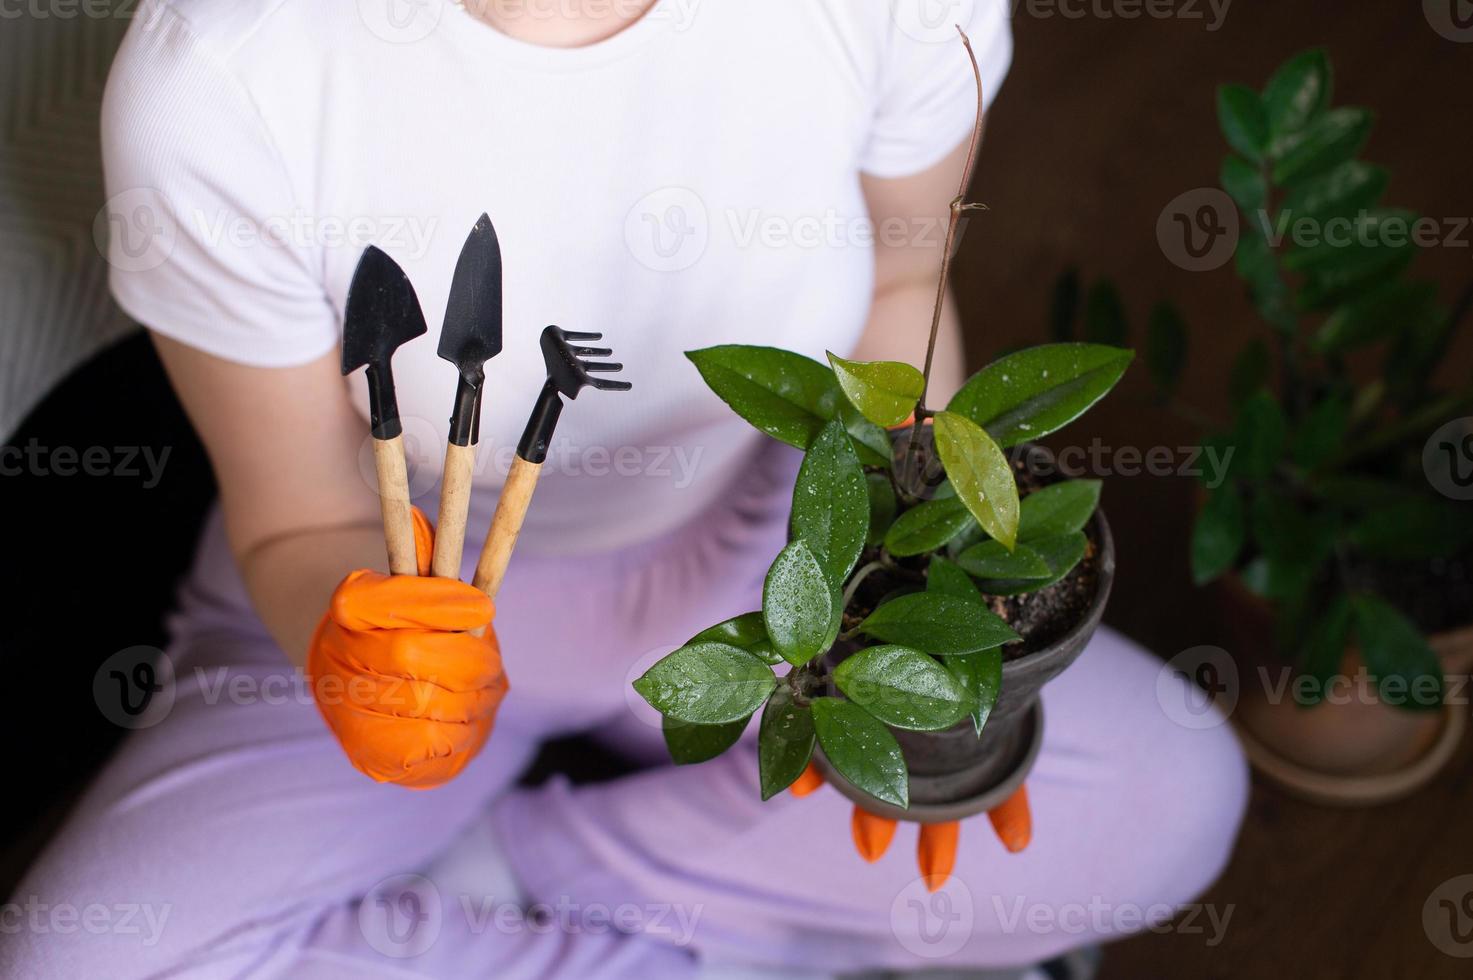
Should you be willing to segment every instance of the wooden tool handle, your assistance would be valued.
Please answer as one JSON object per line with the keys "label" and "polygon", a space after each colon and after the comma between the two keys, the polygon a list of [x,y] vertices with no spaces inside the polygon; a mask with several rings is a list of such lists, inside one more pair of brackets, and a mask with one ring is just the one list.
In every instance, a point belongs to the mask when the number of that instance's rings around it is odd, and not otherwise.
{"label": "wooden tool handle", "polygon": [[418,570],[412,513],[402,434],[388,440],[373,440],[375,464],[390,572],[396,575],[416,575]]}
{"label": "wooden tool handle", "polygon": [[532,463],[518,455],[514,460],[501,493],[478,563],[472,584],[494,600],[501,585],[542,467],[542,463]]}
{"label": "wooden tool handle", "polygon": [[448,443],[443,467],[439,514],[431,568],[432,574],[438,577],[459,578],[470,499],[475,447]]}

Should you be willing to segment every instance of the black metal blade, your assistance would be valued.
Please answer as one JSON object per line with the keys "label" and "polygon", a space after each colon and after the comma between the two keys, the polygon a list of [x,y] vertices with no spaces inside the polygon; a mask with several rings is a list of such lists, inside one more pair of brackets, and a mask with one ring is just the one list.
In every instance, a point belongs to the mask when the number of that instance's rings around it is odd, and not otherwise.
{"label": "black metal blade", "polygon": [[377,439],[390,439],[400,434],[401,428],[391,369],[391,358],[399,346],[427,332],[427,326],[411,281],[395,261],[377,247],[369,246],[360,259],[351,282],[345,307],[342,349],[342,371],[345,376],[360,367],[367,366],[372,434]]}
{"label": "black metal blade", "polygon": [[482,379],[484,362],[502,351],[502,260],[499,241],[489,216],[483,213],[468,235],[457,262],[438,346],[438,356],[455,364],[467,382],[478,388]]}
{"label": "black metal blade", "polygon": [[351,282],[345,307],[342,348],[342,371],[346,375],[360,367],[372,364],[387,365],[395,350],[405,343],[427,332],[427,326],[412,284],[400,266],[389,256],[375,246],[369,246],[360,259]]}

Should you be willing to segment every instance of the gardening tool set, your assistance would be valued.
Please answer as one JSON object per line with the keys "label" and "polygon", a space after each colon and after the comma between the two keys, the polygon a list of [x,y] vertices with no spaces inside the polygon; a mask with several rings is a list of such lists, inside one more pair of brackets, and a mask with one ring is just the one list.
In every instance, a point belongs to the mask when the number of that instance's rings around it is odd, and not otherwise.
{"label": "gardening tool set", "polygon": [[[468,235],[455,268],[437,352],[459,371],[441,480],[439,521],[431,564],[432,575],[456,579],[462,559],[487,362],[503,349],[501,250],[491,218],[483,214]],[[352,278],[345,310],[342,367],[344,375],[366,366],[375,461],[390,569],[396,576],[417,574],[411,506],[401,427],[390,359],[399,347],[428,331],[412,282],[395,261],[378,248],[366,248]],[[478,562],[474,585],[494,599],[505,573],[566,396],[572,400],[585,387],[627,391],[631,384],[592,375],[622,370],[619,363],[583,359],[610,356],[610,349],[578,346],[578,342],[599,340],[602,334],[568,331],[549,325],[539,339],[548,374],[520,442]]]}

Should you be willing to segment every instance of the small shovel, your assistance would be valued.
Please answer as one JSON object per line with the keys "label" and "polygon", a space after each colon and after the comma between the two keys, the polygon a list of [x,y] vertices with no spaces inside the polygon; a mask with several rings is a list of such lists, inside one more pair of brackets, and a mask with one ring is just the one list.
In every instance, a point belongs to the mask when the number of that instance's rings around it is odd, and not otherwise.
{"label": "small shovel", "polygon": [[396,575],[417,575],[414,534],[402,432],[391,367],[392,356],[400,346],[428,331],[413,285],[398,264],[379,248],[370,245],[361,257],[351,282],[345,309],[341,367],[345,376],[366,365],[375,464],[390,571]]}
{"label": "small shovel", "polygon": [[502,262],[498,238],[489,217],[483,214],[476,222],[461,251],[454,273],[437,355],[456,365],[460,375],[450,425],[449,438],[443,467],[439,515],[431,567],[434,576],[458,579],[469,507],[480,414],[485,362],[502,351]]}
{"label": "small shovel", "polygon": [[572,399],[587,385],[602,390],[628,390],[633,386],[628,382],[593,377],[589,372],[616,372],[623,369],[620,363],[584,361],[580,357],[599,357],[612,355],[611,349],[571,346],[568,341],[598,341],[603,334],[567,331],[549,325],[542,333],[540,341],[548,376],[526,426],[504,486],[475,573],[473,584],[493,599],[497,595],[524,519],[563,406],[562,395]]}

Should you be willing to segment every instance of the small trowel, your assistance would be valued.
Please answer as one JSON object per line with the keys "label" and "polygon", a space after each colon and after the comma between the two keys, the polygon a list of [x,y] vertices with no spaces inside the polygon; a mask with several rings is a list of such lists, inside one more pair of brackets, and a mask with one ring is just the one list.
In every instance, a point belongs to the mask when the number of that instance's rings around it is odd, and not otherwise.
{"label": "small trowel", "polygon": [[398,264],[379,248],[370,245],[361,256],[352,279],[345,308],[341,369],[345,376],[366,365],[375,463],[390,570],[395,575],[416,575],[417,569],[413,524],[401,425],[391,368],[392,355],[400,346],[428,331],[413,285]]}
{"label": "small trowel", "polygon": [[443,469],[438,523],[431,570],[438,577],[459,578],[474,467],[474,456],[478,435],[485,362],[502,351],[502,261],[498,238],[489,217],[482,213],[466,240],[455,268],[437,355],[456,365],[459,375]]}

